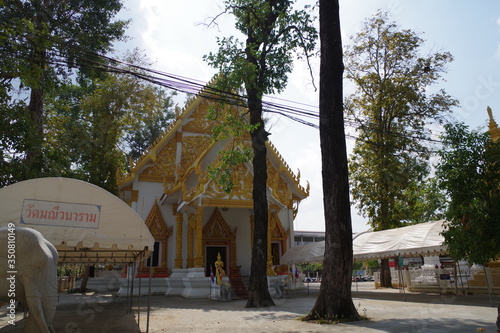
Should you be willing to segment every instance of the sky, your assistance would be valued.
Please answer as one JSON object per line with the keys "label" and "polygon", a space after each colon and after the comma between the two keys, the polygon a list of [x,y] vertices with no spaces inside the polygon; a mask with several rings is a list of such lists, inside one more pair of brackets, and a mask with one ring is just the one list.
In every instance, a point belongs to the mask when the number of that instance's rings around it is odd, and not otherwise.
{"label": "sky", "polygon": [[[491,106],[496,122],[500,123],[500,0],[471,1],[467,0],[422,0],[418,1],[400,0],[340,0],[340,15],[343,45],[350,44],[350,37],[359,32],[365,19],[372,16],[380,9],[388,11],[391,18],[403,29],[410,29],[418,33],[425,41],[422,50],[423,54],[448,51],[454,58],[441,82],[429,88],[430,92],[444,88],[448,94],[459,101],[460,105],[452,110],[453,119],[466,123],[470,128],[487,130],[488,118],[486,107]],[[153,0],[125,0],[125,9],[118,15],[119,19],[132,19],[126,34],[131,38],[125,43],[120,43],[115,46],[117,52],[138,47],[153,63],[152,68],[172,74],[206,82],[217,72],[203,61],[203,56],[218,49],[216,37],[237,35],[232,17],[228,15],[218,16],[217,27],[208,27],[208,23],[224,10],[222,0],[193,0],[175,1]],[[301,202],[294,224],[294,230],[325,231],[322,199],[321,156],[318,130],[281,116],[272,116],[269,121],[271,134],[270,139],[293,171],[300,170],[302,184],[310,183],[310,196]],[[287,101],[304,104],[307,109],[317,112],[318,92],[314,89],[309,71],[305,64],[297,61],[289,77],[287,89],[279,95],[268,97],[272,101],[285,105]],[[368,221],[351,206],[353,232],[361,232],[369,229]],[[315,84],[319,84],[319,59],[314,59],[312,65]],[[345,82],[344,95],[352,93],[352,86]],[[298,5],[313,5],[316,1],[299,0]],[[347,140],[348,153],[355,143],[352,139]],[[184,99],[179,98],[179,105],[182,109]]]}

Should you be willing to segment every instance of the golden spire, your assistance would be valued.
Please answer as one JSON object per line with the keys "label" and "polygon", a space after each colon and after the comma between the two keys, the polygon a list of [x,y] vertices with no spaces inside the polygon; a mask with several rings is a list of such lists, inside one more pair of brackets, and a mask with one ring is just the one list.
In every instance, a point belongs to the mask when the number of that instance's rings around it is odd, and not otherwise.
{"label": "golden spire", "polygon": [[487,110],[490,119],[489,124],[489,130],[490,136],[492,141],[495,142],[499,141],[500,137],[500,128],[498,128],[498,125],[493,118],[493,116],[491,108],[488,105]]}

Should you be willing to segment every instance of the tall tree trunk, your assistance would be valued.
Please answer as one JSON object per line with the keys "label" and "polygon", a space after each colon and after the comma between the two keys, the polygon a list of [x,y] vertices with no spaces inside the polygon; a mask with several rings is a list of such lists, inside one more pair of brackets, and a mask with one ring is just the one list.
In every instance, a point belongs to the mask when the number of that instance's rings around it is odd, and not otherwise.
{"label": "tall tree trunk", "polygon": [[[26,151],[25,168],[24,179],[30,179],[38,177],[42,174],[43,164],[43,136],[44,138],[43,129],[43,86],[31,88],[29,108],[31,125],[29,136],[29,140],[27,140],[29,144]],[[41,81],[39,85],[42,85]]]}
{"label": "tall tree trunk", "polygon": [[322,167],[325,225],[325,251],[322,281],[319,295],[313,308],[305,320],[311,320],[322,319],[327,320],[358,319],[359,315],[352,301],[351,288],[351,276],[353,256],[352,247],[352,233],[349,192],[347,161],[343,112],[343,88],[342,84],[343,74],[342,46],[340,29],[339,6],[338,0],[320,0],[320,29],[321,51],[320,80],[320,137],[322,157]]}
{"label": "tall tree trunk", "polygon": [[386,258],[381,260],[381,264],[380,283],[380,287],[385,288],[392,288],[392,281],[390,268],[389,264],[389,260],[390,259]]}
{"label": "tall tree trunk", "polygon": [[[44,99],[45,67],[47,63],[47,52],[43,41],[34,36],[31,52],[32,61],[31,65],[33,74],[31,85],[30,101],[28,108],[30,114],[31,126],[29,130],[28,146],[26,150],[25,169],[24,179],[30,179],[40,177],[44,166],[43,157],[43,149],[44,134],[43,130],[44,124],[44,109],[43,105]],[[39,10],[34,18],[35,28],[38,33],[43,34],[45,29],[46,19]]]}
{"label": "tall tree trunk", "polygon": [[251,133],[252,144],[254,153],[253,162],[253,189],[254,213],[254,235],[252,251],[251,268],[248,290],[249,296],[246,307],[262,307],[275,305],[268,290],[267,275],[268,214],[267,189],[267,167],[266,163],[267,151],[265,143],[269,134],[264,130],[264,123],[262,119],[262,103],[256,91],[251,89],[247,89],[251,125],[259,124],[258,128]]}
{"label": "tall tree trunk", "polygon": [[[394,227],[390,221],[389,208],[389,204],[390,198],[386,195],[385,199],[381,201],[381,213],[379,217],[380,221],[379,225],[381,226],[380,230],[385,230]],[[385,288],[392,288],[392,280],[389,263],[389,258],[381,259],[380,280],[380,287]],[[387,194],[391,193],[386,179],[383,183],[383,191]]]}
{"label": "tall tree trunk", "polygon": [[82,293],[86,293],[87,289],[87,285],[90,274],[90,269],[92,268],[88,265],[86,265],[85,268],[81,282],[80,291]]}

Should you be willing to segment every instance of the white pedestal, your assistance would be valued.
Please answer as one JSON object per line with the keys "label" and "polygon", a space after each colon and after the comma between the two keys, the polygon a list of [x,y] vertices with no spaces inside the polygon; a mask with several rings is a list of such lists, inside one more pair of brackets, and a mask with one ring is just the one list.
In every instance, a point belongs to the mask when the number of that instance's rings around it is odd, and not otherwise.
{"label": "white pedestal", "polygon": [[183,278],[184,288],[181,295],[186,298],[206,298],[210,296],[210,277],[205,277],[204,268],[191,268],[186,271],[188,271],[187,276]]}
{"label": "white pedestal", "polygon": [[[133,278],[133,288],[132,295],[136,296],[140,294],[141,295],[148,295],[149,291],[149,278],[142,278],[140,282],[140,290],[139,287],[139,278]],[[167,287],[166,277],[151,278],[151,295],[165,294]],[[126,290],[131,288],[132,281],[125,278],[121,278],[119,282],[120,282],[120,288],[117,293],[117,296],[122,297],[129,295],[130,290]]]}
{"label": "white pedestal", "polygon": [[88,282],[87,283],[87,289],[93,290],[98,292],[109,291],[116,291],[120,289],[120,283],[119,279],[121,279],[121,277],[98,277],[94,278],[89,278]]}
{"label": "white pedestal", "polygon": [[171,275],[166,280],[167,285],[167,289],[165,295],[168,296],[181,296],[184,289],[184,284],[183,280],[186,276],[187,278],[188,270],[186,269],[173,269]]}

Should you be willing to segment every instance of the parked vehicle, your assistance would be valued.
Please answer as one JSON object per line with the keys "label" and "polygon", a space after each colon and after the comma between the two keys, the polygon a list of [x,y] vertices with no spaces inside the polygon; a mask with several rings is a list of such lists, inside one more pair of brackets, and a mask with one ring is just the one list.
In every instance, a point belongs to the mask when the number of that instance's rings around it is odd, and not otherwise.
{"label": "parked vehicle", "polygon": [[374,277],[372,276],[364,275],[366,276],[357,275],[352,277],[352,281],[355,282],[373,281],[374,281]]}

